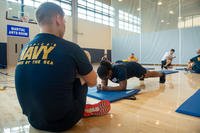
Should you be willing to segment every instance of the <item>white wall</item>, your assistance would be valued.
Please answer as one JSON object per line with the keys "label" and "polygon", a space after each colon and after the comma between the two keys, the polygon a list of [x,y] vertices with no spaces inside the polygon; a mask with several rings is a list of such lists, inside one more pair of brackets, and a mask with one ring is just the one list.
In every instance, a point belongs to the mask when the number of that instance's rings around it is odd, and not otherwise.
{"label": "white wall", "polygon": [[108,26],[104,26],[106,25],[99,24],[85,20],[79,19],[78,26],[78,44],[80,44],[80,46],[87,48],[105,49],[111,49],[111,28]]}

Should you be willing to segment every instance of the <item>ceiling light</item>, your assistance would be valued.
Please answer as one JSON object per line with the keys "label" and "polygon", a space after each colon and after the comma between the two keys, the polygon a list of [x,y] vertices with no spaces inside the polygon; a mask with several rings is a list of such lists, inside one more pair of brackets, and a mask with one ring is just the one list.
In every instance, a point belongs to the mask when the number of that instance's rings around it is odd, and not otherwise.
{"label": "ceiling light", "polygon": [[158,125],[160,124],[160,121],[158,120],[156,120],[155,124]]}
{"label": "ceiling light", "polygon": [[12,8],[8,8],[8,10],[12,10]]}
{"label": "ceiling light", "polygon": [[116,125],[119,127],[121,127],[121,123],[120,123]]}
{"label": "ceiling light", "polygon": [[122,2],[124,0],[119,0],[117,1]]}
{"label": "ceiling light", "polygon": [[161,23],[165,22],[163,21],[165,20],[161,20]]}
{"label": "ceiling light", "polygon": [[182,17],[178,17],[178,19],[182,19]]}
{"label": "ceiling light", "polygon": [[170,22],[166,23],[168,25],[171,23],[168,23]]}
{"label": "ceiling light", "polygon": [[141,11],[141,8],[137,8],[137,11]]}
{"label": "ceiling light", "polygon": [[162,2],[160,1],[156,4],[158,5],[162,5]]}
{"label": "ceiling light", "polygon": [[169,14],[173,14],[175,13],[171,10],[170,9]]}

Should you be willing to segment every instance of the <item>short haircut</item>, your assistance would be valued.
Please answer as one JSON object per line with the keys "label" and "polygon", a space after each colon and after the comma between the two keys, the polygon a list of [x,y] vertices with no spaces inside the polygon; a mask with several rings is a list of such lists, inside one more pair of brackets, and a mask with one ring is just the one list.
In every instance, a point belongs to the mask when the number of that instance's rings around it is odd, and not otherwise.
{"label": "short haircut", "polygon": [[169,50],[175,52],[175,49],[174,49]]}
{"label": "short haircut", "polygon": [[39,23],[39,25],[47,24],[51,24],[53,22],[51,21],[54,16],[59,15],[64,17],[64,14],[65,16],[63,9],[58,5],[50,2],[46,2],[42,4],[41,4],[38,9],[37,9],[35,14],[37,22]]}
{"label": "short haircut", "polygon": [[100,78],[103,79],[107,77],[109,73],[109,70],[112,70],[112,66],[111,63],[105,60],[102,60],[100,63],[100,65],[97,70],[97,73]]}
{"label": "short haircut", "polygon": [[200,54],[200,49],[198,49],[197,52],[197,54]]}

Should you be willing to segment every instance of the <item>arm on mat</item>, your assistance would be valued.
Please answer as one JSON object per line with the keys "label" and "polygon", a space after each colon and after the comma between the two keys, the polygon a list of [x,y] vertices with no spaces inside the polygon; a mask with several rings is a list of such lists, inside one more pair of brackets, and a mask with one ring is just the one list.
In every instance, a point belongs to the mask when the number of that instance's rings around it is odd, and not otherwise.
{"label": "arm on mat", "polygon": [[126,90],[127,82],[127,80],[124,80],[119,82],[119,86],[115,86],[115,87],[108,86],[104,84],[103,86],[101,85],[100,84],[97,88],[98,90],[111,91],[117,91]]}
{"label": "arm on mat", "polygon": [[107,86],[108,84],[108,80],[101,80],[101,86]]}
{"label": "arm on mat", "polygon": [[103,90],[101,88],[108,85],[108,79],[106,80],[101,80],[101,84],[98,84],[97,86],[97,90]]}

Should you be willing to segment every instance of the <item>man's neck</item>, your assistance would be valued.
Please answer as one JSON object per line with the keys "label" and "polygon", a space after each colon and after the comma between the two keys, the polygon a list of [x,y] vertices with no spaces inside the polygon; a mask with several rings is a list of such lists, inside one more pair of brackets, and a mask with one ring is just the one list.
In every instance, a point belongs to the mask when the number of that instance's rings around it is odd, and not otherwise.
{"label": "man's neck", "polygon": [[58,32],[55,30],[54,31],[53,25],[50,29],[49,27],[51,26],[45,26],[41,27],[41,33],[46,33],[54,35],[58,37],[60,37]]}

